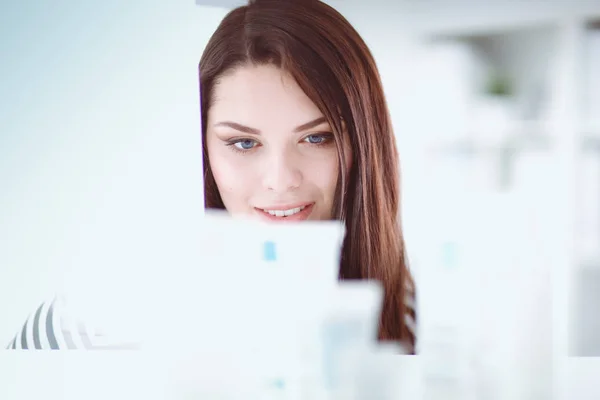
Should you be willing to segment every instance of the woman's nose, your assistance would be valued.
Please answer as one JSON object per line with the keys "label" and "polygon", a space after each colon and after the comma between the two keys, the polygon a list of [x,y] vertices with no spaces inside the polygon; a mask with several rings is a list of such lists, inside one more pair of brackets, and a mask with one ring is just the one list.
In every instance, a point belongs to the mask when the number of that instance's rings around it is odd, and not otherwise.
{"label": "woman's nose", "polygon": [[278,154],[269,157],[263,169],[263,183],[265,188],[271,191],[282,193],[295,190],[300,186],[302,179],[301,163],[292,154]]}

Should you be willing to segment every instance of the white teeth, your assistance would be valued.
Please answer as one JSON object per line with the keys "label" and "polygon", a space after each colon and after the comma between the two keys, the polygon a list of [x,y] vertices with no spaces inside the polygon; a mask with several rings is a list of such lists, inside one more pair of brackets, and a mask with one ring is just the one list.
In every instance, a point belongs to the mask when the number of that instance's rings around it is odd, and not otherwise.
{"label": "white teeth", "polygon": [[306,207],[304,206],[300,207],[287,210],[268,210],[264,209],[263,211],[268,213],[271,215],[278,217],[285,217],[293,215],[301,211]]}

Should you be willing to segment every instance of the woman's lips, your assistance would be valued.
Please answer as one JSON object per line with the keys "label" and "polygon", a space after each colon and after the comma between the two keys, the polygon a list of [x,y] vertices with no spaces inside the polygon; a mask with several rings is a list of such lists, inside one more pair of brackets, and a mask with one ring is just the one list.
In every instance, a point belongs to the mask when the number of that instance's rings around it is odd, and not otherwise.
{"label": "woman's lips", "polygon": [[310,215],[313,209],[314,203],[303,203],[301,204],[294,204],[287,206],[281,206],[265,208],[255,208],[255,209],[261,218],[269,221],[280,222],[294,222],[306,220]]}

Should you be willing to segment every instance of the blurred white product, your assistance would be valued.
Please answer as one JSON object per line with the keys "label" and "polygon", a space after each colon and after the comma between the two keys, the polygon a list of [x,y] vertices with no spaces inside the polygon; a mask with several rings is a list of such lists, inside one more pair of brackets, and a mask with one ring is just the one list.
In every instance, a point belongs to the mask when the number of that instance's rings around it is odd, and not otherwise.
{"label": "blurred white product", "polygon": [[405,350],[400,346],[392,343],[374,344],[352,347],[339,356],[338,380],[336,386],[329,391],[329,400],[381,400],[414,399],[422,398],[422,394],[419,379],[421,371],[420,364],[420,357],[403,355]]}
{"label": "blurred white product", "polygon": [[[265,271],[270,276],[279,270],[285,275],[297,279],[310,281],[316,285],[335,285],[338,279],[341,250],[345,234],[345,225],[338,221],[306,221],[300,224],[274,224],[246,218],[233,218],[222,212],[210,211],[205,214],[201,224],[201,253],[199,261],[203,263],[197,268],[208,272],[223,273],[229,275],[240,273],[254,275]],[[228,268],[215,268],[213,262]],[[252,265],[264,267],[257,271]]]}
{"label": "blurred white product", "polygon": [[[348,366],[342,388],[339,399],[348,399],[359,400],[363,399],[384,400],[395,400],[399,398],[403,382],[399,362],[405,352],[401,346],[393,344],[374,344],[374,345],[356,348],[354,354],[349,353],[346,359],[340,360],[342,365]],[[343,387],[352,389],[344,393]]]}
{"label": "blurred white product", "polygon": [[[313,356],[315,360],[320,360],[321,369],[316,371],[322,379],[326,388],[335,388],[339,383],[339,368],[345,366],[340,362],[348,352],[352,354],[358,349],[363,349],[367,346],[371,346],[377,343],[378,326],[383,302],[383,289],[377,281],[342,281],[335,289],[331,290],[319,315],[319,319],[314,343],[318,345],[316,354],[309,351],[305,353]],[[305,359],[310,363],[310,358]]]}
{"label": "blurred white product", "polygon": [[[306,282],[294,285],[279,285],[283,281],[275,280],[261,285],[257,279],[232,285],[237,295],[248,299],[234,308],[216,307],[228,317],[220,318],[219,312],[202,319],[207,326],[187,326],[188,331],[179,336],[188,346],[174,346],[161,352],[167,363],[173,366],[172,382],[174,387],[186,388],[187,392],[206,393],[210,390],[238,398],[277,399],[327,399],[328,386],[339,383],[331,378],[339,377],[339,368],[346,355],[375,343],[382,295],[381,287],[374,282],[344,282],[338,286],[319,290]],[[227,380],[236,382],[235,386],[228,385]],[[216,324],[218,329],[212,328]]]}
{"label": "blurred white product", "polygon": [[464,198],[460,204],[447,201],[448,208],[439,215],[441,226],[431,230],[440,236],[432,236],[432,248],[443,249],[432,253],[435,257],[422,257],[417,277],[420,306],[420,354],[423,361],[425,399],[446,399],[450,398],[503,400],[514,399],[542,399],[551,397],[552,357],[551,279],[552,261],[548,256],[549,246],[541,235],[547,228],[539,225],[538,215],[530,208],[531,204],[523,198],[511,196],[476,196],[471,194],[469,199]]}
{"label": "blurred white product", "polygon": [[[297,323],[301,318],[297,317],[298,297],[307,295],[289,285],[281,285],[277,278],[268,283],[262,278],[252,278],[242,281],[215,278],[197,285],[198,293],[189,299],[197,303],[190,302],[173,305],[172,312],[165,308],[159,312],[163,316],[170,314],[161,320],[164,325],[146,337],[144,352],[155,354],[163,363],[168,382],[175,399],[200,397],[205,398],[250,399],[263,399],[267,393],[280,395],[282,399],[294,399],[290,395],[296,392],[293,388],[296,382],[297,360],[296,350],[299,333]],[[193,397],[176,397],[185,394]]]}
{"label": "blurred white product", "polygon": [[[473,242],[474,249],[473,260],[481,267],[473,270],[473,280],[476,284],[474,294],[476,311],[472,317],[477,325],[476,334],[471,353],[477,355],[476,381],[478,398],[503,399],[543,399],[551,397],[552,357],[552,289],[551,274],[553,267],[547,252],[548,245],[542,242],[543,238],[539,233],[538,216],[529,201],[519,196],[506,195],[486,203],[485,212],[490,214],[485,217],[478,213],[474,227],[479,234],[479,240]],[[494,234],[480,235],[485,231]]]}
{"label": "blurred white product", "polygon": [[[425,399],[469,399],[471,394],[471,382],[472,378],[469,360],[470,343],[473,338],[473,328],[467,318],[471,318],[472,300],[470,296],[471,290],[464,265],[452,264],[447,260],[437,272],[437,276],[429,275],[430,280],[422,276],[420,291],[421,306],[420,310],[420,338],[419,355],[423,361],[423,380]],[[447,243],[443,246],[446,252],[456,254],[451,257],[458,257],[457,253],[461,250],[457,243]]]}
{"label": "blurred white product", "polygon": [[454,398],[467,399],[470,392],[470,374],[468,353],[474,333],[472,326],[472,316],[474,308],[472,293],[473,287],[469,248],[470,230],[464,219],[469,207],[465,202],[448,196],[445,203],[430,211],[431,223],[434,227],[428,236],[429,251],[419,256],[419,268],[415,279],[417,284],[419,305],[419,339],[418,354],[422,361],[422,375],[423,399],[450,399]]}

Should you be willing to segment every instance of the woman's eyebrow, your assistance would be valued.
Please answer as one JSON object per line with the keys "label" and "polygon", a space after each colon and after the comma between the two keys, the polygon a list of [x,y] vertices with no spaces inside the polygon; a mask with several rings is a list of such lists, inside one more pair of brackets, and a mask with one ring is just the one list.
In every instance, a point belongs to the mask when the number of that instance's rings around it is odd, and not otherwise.
{"label": "woman's eyebrow", "polygon": [[325,117],[320,117],[299,126],[294,129],[294,132],[297,133],[308,130],[324,123],[328,121],[326,119]]}
{"label": "woman's eyebrow", "polygon": [[214,124],[215,127],[219,126],[223,126],[231,128],[242,132],[256,135],[260,135],[261,134],[260,130],[243,125],[238,123],[228,121],[224,121]]}
{"label": "woman's eyebrow", "polygon": [[[255,128],[250,127],[245,125],[234,122],[228,121],[224,121],[214,124],[215,127],[222,126],[231,128],[242,132],[256,135],[260,135],[261,131]],[[295,133],[297,133],[305,131],[327,122],[326,117],[318,117],[318,118],[298,126],[294,130]]]}

